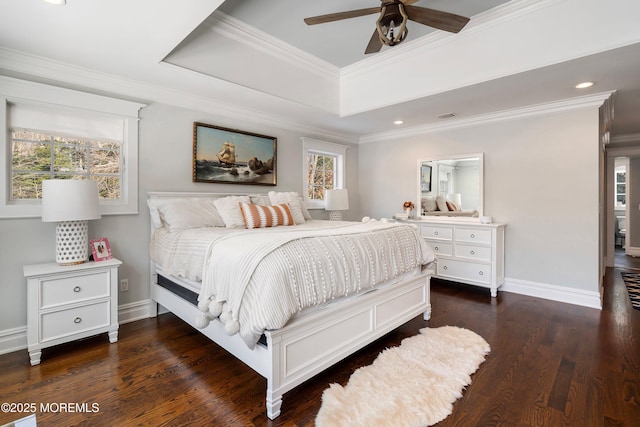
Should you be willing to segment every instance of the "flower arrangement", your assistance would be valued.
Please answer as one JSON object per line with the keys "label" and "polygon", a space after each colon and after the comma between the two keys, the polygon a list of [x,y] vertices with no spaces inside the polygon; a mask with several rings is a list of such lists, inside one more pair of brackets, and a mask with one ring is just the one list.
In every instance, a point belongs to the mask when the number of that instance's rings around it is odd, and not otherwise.
{"label": "flower arrangement", "polygon": [[413,210],[415,207],[413,202],[409,201],[405,201],[403,204],[403,209],[408,210]]}

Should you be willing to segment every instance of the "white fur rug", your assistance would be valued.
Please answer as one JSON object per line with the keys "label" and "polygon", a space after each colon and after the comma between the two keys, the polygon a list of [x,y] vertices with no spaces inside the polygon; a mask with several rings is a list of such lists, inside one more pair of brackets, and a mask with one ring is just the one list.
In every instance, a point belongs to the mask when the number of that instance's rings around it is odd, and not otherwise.
{"label": "white fur rug", "polygon": [[371,365],[357,369],[350,378],[347,385],[332,384],[323,392],[322,405],[316,419],[316,427],[370,426],[425,426],[434,424],[446,418],[452,411],[453,403],[462,396],[462,391],[471,381],[470,375],[476,371],[491,348],[482,337],[471,331],[456,327],[446,326],[438,328],[425,328],[420,330],[420,334],[403,340],[400,346],[384,350]]}

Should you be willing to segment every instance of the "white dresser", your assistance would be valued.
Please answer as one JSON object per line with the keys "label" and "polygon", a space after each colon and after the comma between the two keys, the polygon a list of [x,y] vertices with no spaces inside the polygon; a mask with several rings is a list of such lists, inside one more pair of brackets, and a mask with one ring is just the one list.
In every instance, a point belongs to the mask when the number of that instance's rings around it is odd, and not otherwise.
{"label": "white dresser", "polygon": [[437,268],[435,277],[490,288],[492,298],[497,296],[497,290],[504,282],[504,242],[505,224],[487,224],[421,220],[419,224],[422,236],[435,251],[437,258]]}
{"label": "white dresser", "polygon": [[32,366],[40,363],[42,349],[51,346],[101,333],[108,332],[110,342],[116,342],[118,338],[118,267],[122,264],[117,258],[98,262],[91,262],[70,266],[61,266],[56,263],[26,265],[23,269],[27,282],[28,349]]}

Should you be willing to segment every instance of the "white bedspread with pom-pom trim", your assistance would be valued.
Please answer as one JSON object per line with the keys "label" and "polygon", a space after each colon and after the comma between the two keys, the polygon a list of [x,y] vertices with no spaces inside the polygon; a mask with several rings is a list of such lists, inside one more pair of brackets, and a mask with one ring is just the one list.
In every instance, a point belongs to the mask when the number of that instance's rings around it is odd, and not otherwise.
{"label": "white bedspread with pom-pom trim", "polygon": [[418,272],[422,266],[431,263],[436,257],[413,226],[386,222],[369,221],[358,223],[340,222],[328,225],[329,229],[300,230],[293,227],[279,227],[271,229],[242,231],[221,237],[210,244],[205,259],[198,305],[204,315],[197,324],[206,326],[207,320],[218,316],[228,334],[239,333],[247,345],[252,349],[264,330],[282,328],[291,317],[305,308],[324,304],[338,298],[356,294],[409,273]]}

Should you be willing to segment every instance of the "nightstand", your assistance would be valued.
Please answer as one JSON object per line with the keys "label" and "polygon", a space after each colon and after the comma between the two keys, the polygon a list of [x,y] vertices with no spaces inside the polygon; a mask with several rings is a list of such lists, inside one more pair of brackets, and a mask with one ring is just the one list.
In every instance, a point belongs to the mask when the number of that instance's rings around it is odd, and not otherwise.
{"label": "nightstand", "polygon": [[118,267],[123,263],[116,259],[97,262],[90,262],[69,266],[62,266],[56,263],[28,265],[23,267],[24,275],[27,279],[28,349],[32,366],[40,363],[42,349],[48,347],[102,333],[108,332],[110,342],[115,343],[118,338]]}

